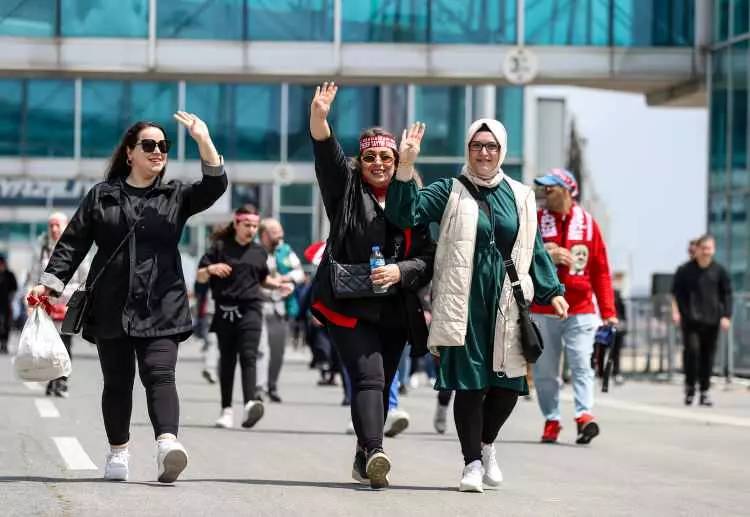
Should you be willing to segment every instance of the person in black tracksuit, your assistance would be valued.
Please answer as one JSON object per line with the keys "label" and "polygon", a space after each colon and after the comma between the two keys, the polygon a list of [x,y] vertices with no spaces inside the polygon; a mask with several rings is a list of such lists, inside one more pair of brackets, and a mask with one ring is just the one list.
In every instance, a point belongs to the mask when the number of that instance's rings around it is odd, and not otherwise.
{"label": "person in black tracksuit", "polygon": [[241,370],[244,405],[243,427],[250,428],[264,415],[263,400],[256,400],[257,356],[263,322],[262,307],[264,299],[260,287],[282,290],[282,296],[287,296],[293,291],[294,285],[269,276],[267,264],[267,251],[254,240],[261,219],[255,206],[248,204],[235,211],[233,222],[213,235],[213,245],[200,261],[196,280],[201,283],[209,282],[215,303],[215,311],[210,331],[217,333],[220,354],[219,371],[222,412],[216,423],[216,427],[233,428],[232,397],[235,370],[238,356]]}
{"label": "person in black tracksuit", "polygon": [[700,392],[699,405],[708,406],[714,405],[709,396],[710,382],[719,330],[730,330],[732,311],[732,290],[729,276],[724,268],[713,260],[715,252],[715,242],[712,236],[706,235],[697,240],[694,258],[679,267],[674,277],[672,289],[673,301],[673,321],[682,326],[684,352],[683,357],[683,367],[685,374],[685,405],[691,405],[694,399],[696,382],[699,382]]}
{"label": "person in black tracksuit", "polygon": [[[311,106],[310,127],[314,150],[316,175],[331,228],[327,251],[319,267],[313,285],[312,312],[320,321],[324,322],[350,376],[352,385],[351,412],[357,439],[357,446],[352,474],[355,480],[375,488],[388,486],[387,475],[392,464],[382,449],[384,422],[388,405],[389,388],[395,374],[402,351],[407,341],[412,344],[412,355],[419,356],[426,354],[427,329],[417,291],[429,282],[432,275],[435,246],[427,228],[423,226],[402,230],[387,222],[383,209],[387,188],[398,164],[399,151],[391,134],[379,128],[368,129],[360,138],[360,153],[356,160],[348,162],[326,119],[337,90],[335,85],[326,83],[317,90]],[[375,270],[370,278],[374,285],[397,286],[396,293],[384,297],[336,298],[331,283],[331,256],[340,263],[351,264],[368,263],[372,246],[380,246],[383,256],[396,262]]]}
{"label": "person in black tracksuit", "polygon": [[163,182],[170,144],[162,127],[152,122],[138,122],[129,128],[114,153],[105,181],[96,185],[87,193],[56,245],[38,285],[30,291],[34,296],[60,295],[93,244],[98,246],[87,281],[87,286],[102,272],[90,299],[83,326],[83,338],[96,343],[103,375],[102,408],[104,423],[111,450],[107,456],[104,477],[113,480],[127,480],[129,429],[132,406],[132,393],[136,364],[147,395],[147,405],[157,444],[157,477],[160,482],[173,482],[187,465],[187,452],[178,441],[179,405],[175,382],[178,343],[188,338],[193,330],[178,246],[183,229],[189,217],[210,207],[226,191],[227,181],[222,159],[214,147],[205,123],[193,114],[178,111],[174,118],[186,127],[199,148],[204,176],[197,183]]}

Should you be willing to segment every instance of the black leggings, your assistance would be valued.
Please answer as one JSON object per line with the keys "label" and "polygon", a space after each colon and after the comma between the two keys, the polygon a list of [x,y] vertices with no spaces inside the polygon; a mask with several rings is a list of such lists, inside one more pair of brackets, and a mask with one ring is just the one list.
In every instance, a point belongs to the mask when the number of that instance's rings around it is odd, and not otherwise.
{"label": "black leggings", "polygon": [[250,327],[241,323],[220,322],[215,327],[220,353],[219,372],[222,408],[228,408],[232,406],[234,378],[238,355],[240,364],[243,399],[244,404],[256,398],[257,362],[262,326]]}
{"label": "black leggings", "polygon": [[119,445],[126,444],[130,437],[129,431],[132,408],[132,393],[137,359],[140,379],[146,391],[148,412],[156,437],[166,433],[177,435],[179,420],[179,402],[175,384],[175,370],[178,346],[176,341],[170,337],[156,338],[140,338],[126,337],[121,339],[97,340],[97,348],[103,375],[102,410],[107,437],[111,445]]}
{"label": "black leggings", "polygon": [[465,464],[481,459],[481,444],[492,444],[496,439],[500,429],[510,415],[516,404],[519,395],[518,392],[502,388],[493,387],[488,389],[478,390],[456,390],[454,406],[454,415],[455,423],[460,442]]}
{"label": "black leggings", "polygon": [[685,374],[686,391],[693,393],[698,380],[701,391],[709,391],[710,383],[717,343],[719,329],[719,325],[688,324],[683,324],[683,367]]}
{"label": "black leggings", "polygon": [[359,445],[367,451],[382,449],[384,420],[388,409],[389,389],[395,375],[401,355],[407,340],[406,329],[391,329],[360,321],[355,328],[351,329],[332,325],[328,326],[330,336],[340,355],[350,377],[352,386],[351,403],[351,415]]}

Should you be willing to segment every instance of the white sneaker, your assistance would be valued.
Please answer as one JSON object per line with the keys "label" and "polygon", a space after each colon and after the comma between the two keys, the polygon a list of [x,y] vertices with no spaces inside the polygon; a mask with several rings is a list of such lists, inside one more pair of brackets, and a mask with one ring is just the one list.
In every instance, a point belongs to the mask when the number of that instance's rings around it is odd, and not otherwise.
{"label": "white sneaker", "polygon": [[349,420],[349,422],[345,431],[347,435],[353,435],[355,434],[355,430],[354,425],[352,420]]}
{"label": "white sneaker", "polygon": [[232,428],[234,424],[233,411],[231,407],[222,409],[221,415],[215,422],[215,426],[221,428]]}
{"label": "white sneaker", "polygon": [[483,493],[483,482],[484,470],[482,466],[482,462],[479,460],[475,460],[464,467],[459,487],[459,491],[464,492],[476,492]]}
{"label": "white sneaker", "polygon": [[492,488],[498,487],[503,482],[503,476],[496,459],[496,450],[494,444],[482,444],[482,462],[485,472],[483,478],[484,484]]}
{"label": "white sneaker", "polygon": [[244,416],[242,424],[242,427],[247,428],[253,427],[264,415],[264,406],[262,401],[252,400],[246,403],[244,407]]}
{"label": "white sneaker", "polygon": [[447,416],[448,406],[443,406],[438,402],[436,411],[433,422],[435,431],[441,434],[445,434],[447,427]]}
{"label": "white sneaker", "polygon": [[129,473],[129,453],[127,448],[118,448],[116,449],[111,449],[111,452],[106,455],[104,473],[104,479],[115,481],[127,481]]}
{"label": "white sneaker", "polygon": [[415,374],[410,376],[409,380],[409,384],[410,388],[414,390],[418,389],[420,384],[420,380],[418,374]]}
{"label": "white sneaker", "polygon": [[409,426],[409,416],[407,412],[401,409],[395,408],[388,411],[384,426],[385,430],[384,432],[385,436],[394,437],[404,431]]}
{"label": "white sneaker", "polygon": [[188,455],[184,447],[177,440],[171,439],[157,440],[157,478],[160,483],[173,483],[187,466]]}

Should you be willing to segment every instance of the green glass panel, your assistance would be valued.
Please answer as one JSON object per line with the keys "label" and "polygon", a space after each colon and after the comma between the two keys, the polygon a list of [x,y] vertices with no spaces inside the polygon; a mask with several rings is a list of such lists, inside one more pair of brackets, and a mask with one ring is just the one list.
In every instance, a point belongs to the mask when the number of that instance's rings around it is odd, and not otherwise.
{"label": "green glass panel", "polygon": [[709,125],[710,130],[709,159],[709,176],[708,181],[709,191],[724,190],[726,183],[726,170],[728,163],[727,143],[728,105],[729,89],[728,78],[727,51],[715,52],[712,60],[713,70],[711,76],[710,120]]}
{"label": "green glass panel", "polygon": [[[196,84],[187,85],[186,103],[188,111],[193,112],[200,116],[208,125],[217,148],[226,160],[278,160],[280,156],[279,122],[280,112],[280,94],[278,85],[214,84]],[[199,158],[199,153],[196,145],[188,142],[186,152],[187,158]]]}
{"label": "green glass panel", "polygon": [[523,169],[522,165],[503,165],[502,168],[504,173],[508,176],[518,181],[523,181]]}
{"label": "green glass panel", "polygon": [[23,110],[24,84],[22,80],[0,79],[0,155],[18,155],[21,151],[20,147],[21,127]]}
{"label": "green glass panel", "polygon": [[714,41],[723,41],[727,39],[729,35],[729,16],[731,4],[731,0],[713,0],[713,37]]}
{"label": "green glass panel", "polygon": [[422,181],[425,186],[430,184],[439,179],[453,177],[457,176],[460,172],[462,167],[462,163],[438,163],[422,164],[418,163],[417,168],[418,172],[422,178]]}
{"label": "green glass panel", "polygon": [[311,184],[301,183],[281,187],[281,206],[284,207],[294,206],[303,207],[307,207],[312,206],[313,201],[313,197],[312,193],[313,187]]}
{"label": "green glass panel", "polygon": [[208,39],[217,40],[239,40],[243,39],[244,0],[158,0],[157,37],[164,38]]}
{"label": "green glass panel", "polygon": [[260,197],[260,190],[258,185],[254,184],[245,184],[231,183],[231,198],[232,208],[235,209],[245,204],[251,204],[257,207],[260,207],[259,201]]}
{"label": "green glass panel", "polygon": [[167,138],[173,142],[172,157],[176,156],[177,125],[171,115],[177,110],[177,83],[149,82],[94,81],[84,81],[82,95],[82,157],[107,157],[118,144],[127,129],[133,124],[141,120],[153,121],[163,126],[167,133]]}
{"label": "green glass panel", "polygon": [[421,86],[415,88],[415,119],[426,123],[427,127],[426,136],[422,143],[421,152],[422,156],[455,156],[463,158],[465,154],[463,148],[466,128],[465,111],[465,89],[462,85],[457,87],[439,86]]}
{"label": "green glass panel", "polygon": [[26,82],[27,91],[26,98],[25,132],[22,136],[21,147],[21,154],[32,156],[59,157],[68,157],[74,155],[74,86],[73,81],[39,80],[30,80]]}
{"label": "green glass panel", "polygon": [[482,44],[514,44],[516,40],[516,0],[475,1],[433,0],[428,2],[430,13],[430,41],[435,43]]}
{"label": "green glass panel", "polygon": [[247,16],[248,36],[249,40],[283,41],[333,41],[333,14],[334,0],[247,0]]}
{"label": "green glass panel", "polygon": [[344,0],[342,4],[342,38],[344,42],[407,42],[422,43],[427,42],[428,26],[428,0]]}
{"label": "green glass panel", "polygon": [[57,22],[57,2],[53,0],[35,0],[13,1],[0,1],[0,35],[30,37],[51,37],[55,35]]}
{"label": "green glass panel", "polygon": [[526,43],[534,45],[587,45],[604,46],[609,44],[610,17],[609,2],[600,0],[587,0],[579,1],[575,0],[549,1],[529,1],[525,3],[525,31]]}
{"label": "green glass panel", "polygon": [[733,15],[733,35],[741,35],[747,33],[750,29],[750,0],[734,0],[733,6],[734,10]]}
{"label": "green glass panel", "polygon": [[611,3],[612,25],[614,44],[620,46],[648,47],[653,46],[694,46],[694,0],[616,0]]}
{"label": "green glass panel", "polygon": [[65,0],[60,2],[61,8],[60,18],[62,36],[69,37],[103,37],[146,38],[148,34],[148,0],[110,0],[106,1],[98,0]]}
{"label": "green glass panel", "polygon": [[280,215],[280,222],[284,229],[284,239],[292,248],[299,257],[303,256],[304,249],[313,241],[312,231],[313,223],[311,214],[292,214],[282,212]]}
{"label": "green glass panel", "polygon": [[496,115],[506,128],[508,136],[508,146],[506,158],[520,158],[523,156],[524,116],[524,91],[523,87],[498,87],[496,90]]}
{"label": "green glass panel", "polygon": [[[329,122],[347,156],[353,156],[357,154],[359,137],[362,131],[379,123],[380,103],[380,88],[372,86],[343,86],[339,89],[335,102],[329,115]],[[309,108],[315,87],[307,86],[291,85],[289,89],[289,160],[300,161],[312,160],[312,147],[309,134]]]}
{"label": "green glass panel", "polygon": [[732,138],[731,163],[731,183],[732,189],[743,188],[750,188],[750,173],[748,167],[748,100],[750,92],[748,88],[748,76],[750,72],[750,49],[747,40],[731,47],[730,51],[731,55],[732,78],[731,93],[732,104],[731,131]]}

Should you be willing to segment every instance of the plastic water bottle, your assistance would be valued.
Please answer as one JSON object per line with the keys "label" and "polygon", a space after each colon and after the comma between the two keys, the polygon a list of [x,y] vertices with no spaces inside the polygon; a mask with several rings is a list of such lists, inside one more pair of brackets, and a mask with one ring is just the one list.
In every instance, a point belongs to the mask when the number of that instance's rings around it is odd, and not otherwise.
{"label": "plastic water bottle", "polygon": [[[385,266],[386,263],[384,257],[381,252],[379,246],[372,246],[372,250],[370,258],[370,262],[371,272],[377,268]],[[387,292],[387,287],[382,285],[378,286],[373,284],[373,292],[379,294]]]}

